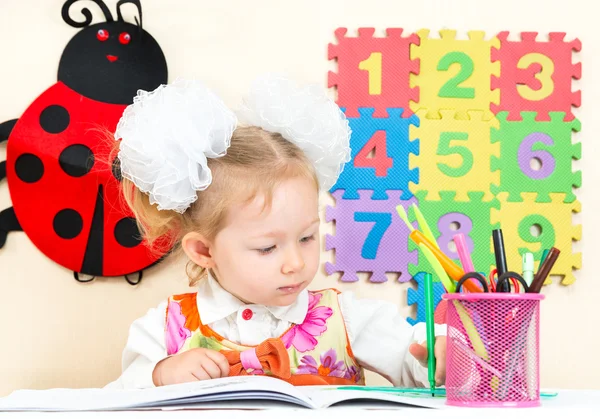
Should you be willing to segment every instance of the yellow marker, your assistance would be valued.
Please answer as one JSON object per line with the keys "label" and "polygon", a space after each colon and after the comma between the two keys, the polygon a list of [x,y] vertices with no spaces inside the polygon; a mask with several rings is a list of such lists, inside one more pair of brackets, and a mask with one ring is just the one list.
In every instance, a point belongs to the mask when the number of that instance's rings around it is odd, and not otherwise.
{"label": "yellow marker", "polygon": [[453,293],[457,290],[454,284],[450,279],[440,263],[433,253],[428,249],[424,243],[420,243],[419,246],[421,250],[429,262],[448,293]]}
{"label": "yellow marker", "polygon": [[489,356],[481,339],[469,315],[463,306],[460,302],[456,300],[452,300],[455,307],[463,324],[471,342],[475,353],[484,360],[489,361]]}
{"label": "yellow marker", "polygon": [[[409,221],[405,209],[400,205],[396,207],[397,213],[411,231],[409,237],[422,249],[421,244],[425,245],[442,266],[444,270],[452,280],[458,282],[465,274],[464,270],[456,264],[446,255],[440,249],[435,239],[431,240],[427,236],[434,237],[428,225],[419,210],[415,206],[417,217],[423,220],[418,224],[428,233],[423,233],[415,229]],[[464,281],[464,287],[470,292],[483,292],[471,281]],[[445,286],[449,293],[456,291],[449,291],[449,288]]]}
{"label": "yellow marker", "polygon": [[412,206],[419,225],[421,230],[422,230],[424,235],[439,249],[439,244],[438,246],[437,241],[424,217],[417,206],[413,202]]}

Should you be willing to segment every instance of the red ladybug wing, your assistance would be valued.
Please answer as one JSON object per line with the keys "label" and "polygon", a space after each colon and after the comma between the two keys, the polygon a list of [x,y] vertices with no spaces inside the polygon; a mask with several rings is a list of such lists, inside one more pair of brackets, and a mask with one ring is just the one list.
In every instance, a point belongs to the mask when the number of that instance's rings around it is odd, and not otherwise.
{"label": "red ladybug wing", "polygon": [[78,94],[59,82],[51,87],[36,99],[18,121],[8,141],[7,154],[7,175],[12,202],[18,219],[23,229],[37,248],[57,263],[73,271],[105,276],[118,276],[138,271],[155,262],[159,256],[150,253],[143,242],[133,246],[133,240],[124,236],[126,229],[121,229],[121,239],[127,246],[120,245],[115,238],[115,229],[120,220],[129,219],[132,215],[119,196],[118,182],[114,177],[108,153],[114,141],[111,135],[125,107],[93,101]]}
{"label": "red ladybug wing", "polygon": [[[123,201],[117,180],[111,175],[106,184],[105,202],[107,210],[105,210],[104,249],[104,266],[105,275],[110,276],[124,275],[123,266],[125,262],[130,272],[137,272],[142,270],[158,260],[161,255],[151,252],[144,241],[140,244],[139,235],[133,215]],[[112,207],[120,210],[108,210]],[[124,262],[126,258],[130,260]]]}

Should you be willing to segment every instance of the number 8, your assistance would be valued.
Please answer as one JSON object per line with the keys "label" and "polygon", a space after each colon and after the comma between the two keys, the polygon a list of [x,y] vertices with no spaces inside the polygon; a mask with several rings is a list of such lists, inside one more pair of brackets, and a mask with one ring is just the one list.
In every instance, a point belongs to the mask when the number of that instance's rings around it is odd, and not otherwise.
{"label": "number 8", "polygon": [[[472,220],[464,214],[454,212],[456,213],[448,213],[439,218],[437,226],[441,234],[438,240],[439,248],[444,252],[450,254],[452,259],[457,259],[458,255],[456,251],[451,249],[449,245],[455,234],[462,233],[465,235],[467,247],[469,252],[473,252],[474,247],[472,238],[468,236],[472,230],[473,226]],[[450,227],[452,223],[457,223],[460,227],[456,230],[452,230]]]}

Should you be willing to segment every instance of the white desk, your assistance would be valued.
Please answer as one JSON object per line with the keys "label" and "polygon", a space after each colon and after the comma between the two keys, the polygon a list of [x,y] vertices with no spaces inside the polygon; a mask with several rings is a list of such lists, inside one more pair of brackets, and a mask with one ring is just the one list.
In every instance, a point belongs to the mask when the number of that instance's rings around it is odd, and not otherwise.
{"label": "white desk", "polygon": [[[541,407],[516,409],[460,408],[455,407],[448,409],[439,410],[396,406],[392,405],[374,410],[366,405],[361,407],[351,406],[342,406],[325,409],[315,410],[279,405],[268,405],[257,403],[254,410],[239,410],[233,405],[225,403],[208,405],[204,408],[197,410],[130,411],[104,412],[59,412],[58,417],[71,419],[113,419],[117,418],[138,419],[152,418],[163,419],[172,418],[176,419],[191,418],[198,419],[200,415],[213,419],[218,415],[228,419],[253,419],[258,418],[291,419],[309,417],[313,419],[332,419],[332,414],[336,413],[344,415],[344,417],[368,414],[368,419],[391,418],[395,419],[440,417],[447,418],[480,418],[500,417],[507,419],[541,417],[547,418],[549,413],[556,411],[565,419],[564,413],[572,413],[576,414],[566,419],[578,419],[586,417],[592,417],[598,419],[600,415],[600,390],[559,390],[557,397],[550,399],[543,399]],[[56,414],[41,412],[10,413],[0,412],[0,418],[54,418]],[[266,408],[259,410],[261,405]]]}

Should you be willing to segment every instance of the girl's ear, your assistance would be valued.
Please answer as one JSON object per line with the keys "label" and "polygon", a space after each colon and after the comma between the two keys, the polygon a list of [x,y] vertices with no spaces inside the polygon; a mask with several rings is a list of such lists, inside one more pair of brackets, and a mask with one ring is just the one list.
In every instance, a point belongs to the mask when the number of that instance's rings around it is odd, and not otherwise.
{"label": "girl's ear", "polygon": [[210,253],[210,242],[203,236],[200,233],[192,232],[185,235],[182,240],[182,248],[189,259],[199,266],[209,269],[214,267],[214,261]]}

